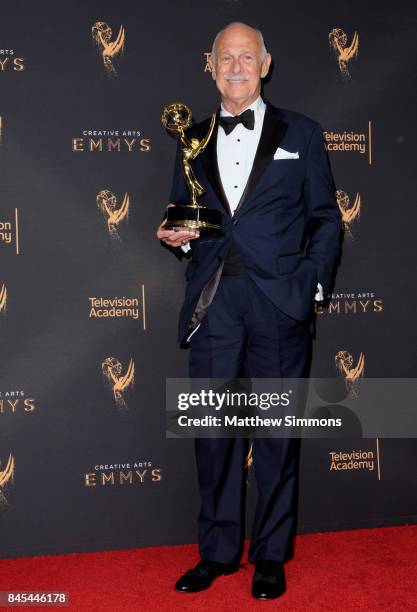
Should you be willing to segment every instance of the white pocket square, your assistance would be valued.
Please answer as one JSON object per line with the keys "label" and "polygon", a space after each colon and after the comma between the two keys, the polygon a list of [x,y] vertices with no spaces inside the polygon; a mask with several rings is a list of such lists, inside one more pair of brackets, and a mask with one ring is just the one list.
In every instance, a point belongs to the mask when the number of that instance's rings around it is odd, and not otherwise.
{"label": "white pocket square", "polygon": [[274,160],[285,159],[299,159],[299,156],[298,152],[290,152],[286,150],[279,147],[278,147],[274,155]]}

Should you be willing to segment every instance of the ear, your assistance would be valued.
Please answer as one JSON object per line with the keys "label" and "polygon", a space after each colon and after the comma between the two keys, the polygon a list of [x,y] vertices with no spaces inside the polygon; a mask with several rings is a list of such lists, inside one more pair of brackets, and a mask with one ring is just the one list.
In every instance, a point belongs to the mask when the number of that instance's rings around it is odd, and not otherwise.
{"label": "ear", "polygon": [[216,71],[212,58],[211,53],[210,56],[208,58],[208,63],[210,67],[211,75],[213,80],[216,80]]}
{"label": "ear", "polygon": [[265,78],[267,75],[269,71],[270,66],[272,59],[271,54],[267,53],[264,58],[262,62],[261,69],[261,78]]}

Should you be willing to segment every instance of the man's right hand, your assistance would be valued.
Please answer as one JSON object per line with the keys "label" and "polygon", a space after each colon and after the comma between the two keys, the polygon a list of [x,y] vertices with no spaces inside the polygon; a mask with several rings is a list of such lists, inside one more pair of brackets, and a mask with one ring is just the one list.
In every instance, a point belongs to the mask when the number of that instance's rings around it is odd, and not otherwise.
{"label": "man's right hand", "polygon": [[[168,230],[164,229],[164,224],[165,226],[167,220],[165,219],[159,226],[157,230],[156,235],[158,239],[164,242],[169,246],[176,247],[181,246],[193,239],[198,238],[200,234],[198,230]],[[169,203],[166,208],[174,206],[176,204]]]}

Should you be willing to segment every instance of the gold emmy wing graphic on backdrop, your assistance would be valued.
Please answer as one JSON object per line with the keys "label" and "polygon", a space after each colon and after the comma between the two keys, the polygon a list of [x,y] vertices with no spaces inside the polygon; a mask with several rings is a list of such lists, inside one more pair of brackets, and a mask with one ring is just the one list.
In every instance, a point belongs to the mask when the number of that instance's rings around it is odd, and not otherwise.
{"label": "gold emmy wing graphic on backdrop", "polygon": [[[3,490],[9,482],[13,479],[14,475],[14,459],[10,453],[6,466],[4,470],[0,470],[0,507],[3,505],[7,505],[7,500],[3,492]],[[1,466],[1,460],[0,463]]]}
{"label": "gold emmy wing graphic on backdrop", "polygon": [[338,28],[333,28],[329,34],[329,43],[333,49],[337,57],[340,71],[344,78],[351,78],[348,68],[348,64],[352,58],[358,58],[359,38],[357,32],[354,33],[353,39],[351,44],[347,47],[347,36],[344,31]]}
{"label": "gold emmy wing graphic on backdrop", "polygon": [[353,396],[357,396],[357,392],[355,388],[355,383],[360,377],[364,375],[365,358],[363,353],[361,352],[356,366],[353,367],[353,358],[350,352],[345,350],[340,350],[335,357],[335,364],[337,369],[345,379],[346,387],[349,392]]}
{"label": "gold emmy wing graphic on backdrop", "polygon": [[131,385],[132,387],[134,383],[135,366],[132,359],[130,359],[126,374],[122,376],[122,364],[116,357],[107,357],[102,364],[102,372],[105,378],[112,387],[115,403],[118,408],[126,408],[127,406],[123,395]]}
{"label": "gold emmy wing graphic on backdrop", "polygon": [[253,463],[253,443],[251,442],[249,450],[247,455],[245,459],[245,462],[244,467],[247,468],[251,467],[251,466]]}
{"label": "gold emmy wing graphic on backdrop", "polygon": [[102,57],[105,69],[109,75],[116,76],[117,74],[113,64],[113,60],[119,53],[123,53],[125,41],[125,31],[122,25],[114,42],[111,41],[112,35],[112,30],[109,25],[104,22],[96,22],[92,27],[91,31],[94,42],[95,42]]}
{"label": "gold emmy wing graphic on backdrop", "polygon": [[7,289],[4,283],[1,287],[0,292],[0,313],[5,312],[7,307]]}
{"label": "gold emmy wing graphic on backdrop", "polygon": [[350,200],[348,194],[342,190],[337,190],[335,194],[338,206],[341,213],[343,225],[343,229],[349,239],[353,239],[353,235],[351,229],[351,225],[355,220],[359,219],[361,210],[361,197],[359,193],[357,193],[353,205],[349,208]]}
{"label": "gold emmy wing graphic on backdrop", "polygon": [[116,197],[110,190],[101,190],[96,197],[97,204],[106,219],[109,233],[111,238],[120,239],[117,229],[117,226],[124,220],[128,218],[130,202],[129,194],[125,193],[121,206],[116,209],[117,201]]}

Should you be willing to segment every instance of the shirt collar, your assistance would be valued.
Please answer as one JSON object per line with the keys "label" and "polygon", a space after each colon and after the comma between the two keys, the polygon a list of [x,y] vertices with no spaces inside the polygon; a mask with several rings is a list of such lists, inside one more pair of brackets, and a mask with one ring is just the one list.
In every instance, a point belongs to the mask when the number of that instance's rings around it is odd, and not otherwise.
{"label": "shirt collar", "polygon": [[[245,108],[242,112],[249,109],[253,110],[255,113],[255,117],[260,115],[260,114],[264,112],[266,105],[261,96],[260,94],[252,103],[249,107]],[[223,116],[232,116],[232,114],[224,109],[223,104],[221,104],[220,115]]]}

